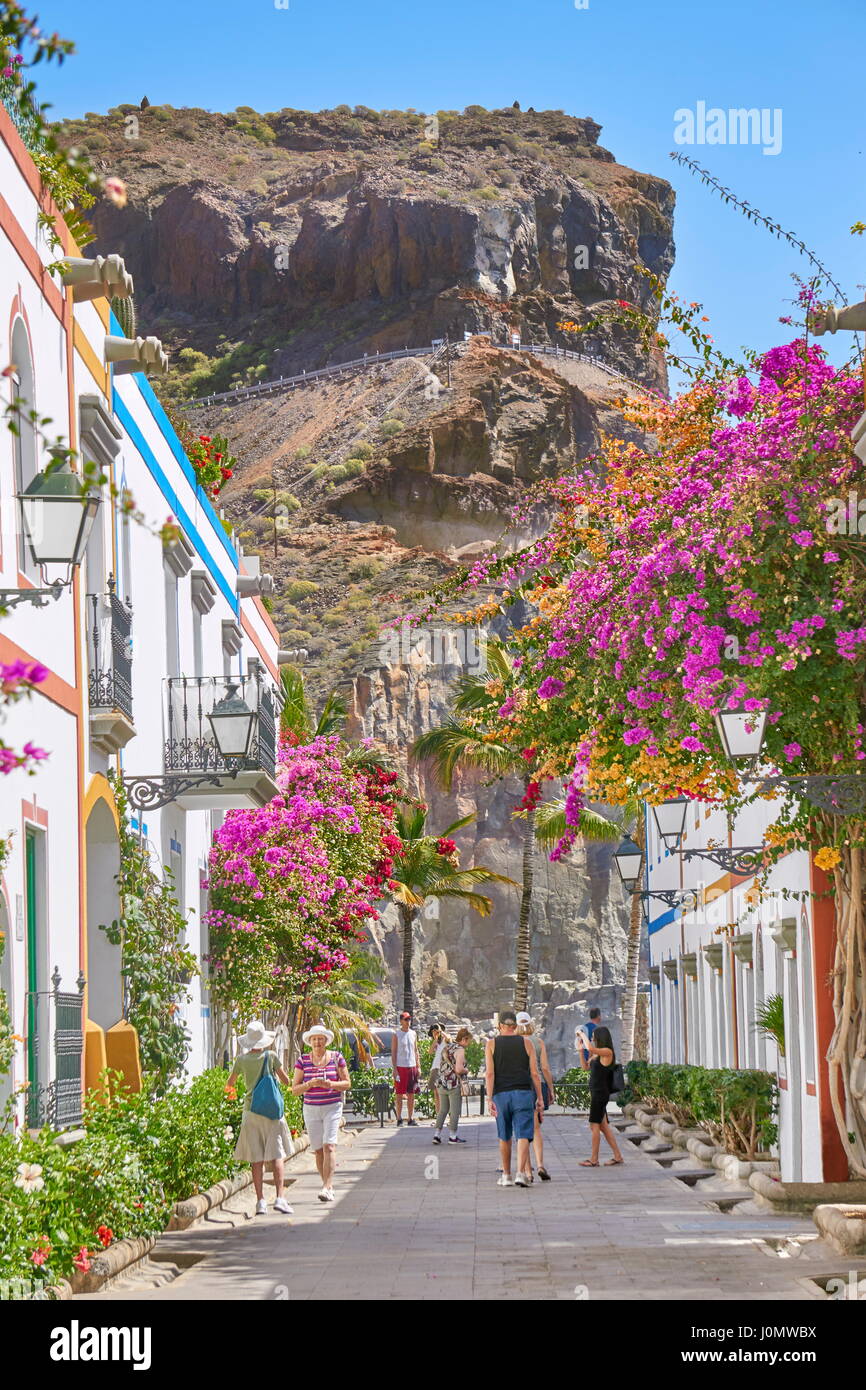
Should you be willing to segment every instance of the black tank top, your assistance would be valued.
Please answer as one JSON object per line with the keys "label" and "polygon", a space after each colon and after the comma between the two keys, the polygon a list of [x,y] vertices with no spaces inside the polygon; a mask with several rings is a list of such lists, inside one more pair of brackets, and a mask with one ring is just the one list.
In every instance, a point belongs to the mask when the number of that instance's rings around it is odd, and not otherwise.
{"label": "black tank top", "polygon": [[524,1037],[520,1035],[498,1035],[494,1042],[494,1094],[512,1090],[529,1090],[533,1089],[529,1057],[526,1050]]}
{"label": "black tank top", "polygon": [[613,1064],[604,1067],[599,1057],[593,1057],[590,1066],[589,1086],[591,1094],[596,1094],[609,1098],[611,1081],[613,1069]]}

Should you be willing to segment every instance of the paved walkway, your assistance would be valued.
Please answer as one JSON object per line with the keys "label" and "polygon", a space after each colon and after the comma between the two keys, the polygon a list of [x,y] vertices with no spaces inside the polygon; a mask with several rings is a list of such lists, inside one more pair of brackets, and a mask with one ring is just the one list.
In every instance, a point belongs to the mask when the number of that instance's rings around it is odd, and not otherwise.
{"label": "paved walkway", "polygon": [[156,1256],[185,1265],[182,1276],[160,1288],[120,1285],[95,1298],[172,1300],[371,1299],[809,1300],[816,1295],[808,1280],[847,1272],[851,1264],[866,1276],[866,1262],[837,1257],[817,1240],[813,1223],[797,1217],[719,1212],[700,1191],[687,1186],[638,1148],[621,1140],[626,1166],[583,1170],[577,1164],[589,1151],[589,1130],[584,1118],[552,1114],[545,1119],[546,1159],[553,1181],[524,1190],[496,1188],[498,1153],[493,1123],[488,1118],[463,1121],[464,1146],[432,1145],[430,1126],[365,1128],[341,1141],[334,1205],[319,1204],[312,1158],[307,1153],[289,1166],[294,1217],[254,1217],[251,1187],[192,1229],[162,1238]]}

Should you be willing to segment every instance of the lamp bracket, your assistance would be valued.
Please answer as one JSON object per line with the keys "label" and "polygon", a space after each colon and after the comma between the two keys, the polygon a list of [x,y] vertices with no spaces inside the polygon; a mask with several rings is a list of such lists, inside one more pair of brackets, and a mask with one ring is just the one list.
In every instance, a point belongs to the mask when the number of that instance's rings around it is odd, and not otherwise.
{"label": "lamp bracket", "polygon": [[716,864],[732,874],[746,876],[754,873],[760,868],[765,848],[764,846],[746,846],[737,848],[733,847],[719,847],[712,849],[692,849],[683,851],[683,858],[687,861],[693,858],[704,859]]}
{"label": "lamp bracket", "polygon": [[667,890],[642,890],[639,896],[643,899],[649,899],[653,898],[661,900],[669,907],[676,907],[682,905],[689,900],[696,900],[698,895],[692,890],[681,890],[669,889]]}
{"label": "lamp bracket", "polygon": [[784,788],[804,797],[821,810],[841,816],[861,815],[866,809],[866,774],[855,773],[851,774],[819,774],[811,775],[763,777],[756,779],[761,789]]}
{"label": "lamp bracket", "polygon": [[0,609],[10,610],[22,604],[30,603],[37,607],[46,607],[51,599],[58,600],[68,584],[58,580],[43,588],[21,589],[0,589]]}
{"label": "lamp bracket", "polygon": [[166,806],[191,789],[202,786],[219,786],[227,779],[235,779],[242,768],[240,760],[236,766],[219,772],[194,774],[176,773],[153,777],[139,776],[129,776],[122,779],[130,806],[137,811],[152,811]]}

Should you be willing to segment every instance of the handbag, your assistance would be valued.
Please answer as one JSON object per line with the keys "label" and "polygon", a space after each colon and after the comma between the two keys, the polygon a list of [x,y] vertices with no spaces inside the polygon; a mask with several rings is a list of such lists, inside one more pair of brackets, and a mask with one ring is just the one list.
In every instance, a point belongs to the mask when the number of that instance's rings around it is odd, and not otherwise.
{"label": "handbag", "polygon": [[611,1094],[620,1093],[626,1089],[626,1081],[624,1069],[621,1063],[615,1063],[611,1069],[610,1090]]}
{"label": "handbag", "polygon": [[282,1093],[276,1079],[270,1069],[270,1054],[265,1054],[261,1074],[253,1090],[250,1103],[251,1112],[271,1120],[283,1119],[284,1114],[284,1103]]}

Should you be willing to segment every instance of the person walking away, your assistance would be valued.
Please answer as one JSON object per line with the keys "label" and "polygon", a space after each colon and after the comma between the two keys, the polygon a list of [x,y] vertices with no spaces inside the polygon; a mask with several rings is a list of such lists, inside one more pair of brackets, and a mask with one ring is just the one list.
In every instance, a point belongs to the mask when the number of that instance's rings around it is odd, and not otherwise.
{"label": "person walking away", "polygon": [[618,1166],[624,1162],[614,1134],[607,1118],[606,1107],[611,1095],[611,1078],[616,1059],[610,1032],[605,1026],[596,1026],[591,1040],[582,1034],[582,1043],[592,1057],[589,1067],[590,1104],[589,1119],[592,1137],[591,1158],[582,1161],[581,1166],[599,1167],[600,1140],[602,1133],[612,1151],[612,1158],[606,1161],[605,1166]]}
{"label": "person walking away", "polygon": [[433,1098],[434,1106],[434,1112],[437,1103],[436,1096],[436,1088],[441,1056],[444,1045],[449,1040],[440,1023],[431,1024],[428,1030],[428,1036],[434,1048],[428,1080],[428,1089]]}
{"label": "person walking away", "polygon": [[391,1052],[395,1088],[396,1122],[398,1127],[403,1124],[402,1113],[403,1098],[406,1097],[408,1126],[417,1126],[417,1121],[413,1118],[416,1095],[420,1089],[420,1062],[416,1032],[411,1027],[411,1013],[404,1011],[399,1015],[399,1028],[392,1037]]}
{"label": "person walking away", "polygon": [[457,1133],[459,1122],[464,1079],[468,1074],[465,1057],[465,1044],[473,1039],[469,1029],[460,1028],[454,1041],[446,1040],[442,1049],[436,1095],[437,1099],[437,1109],[433,1142],[440,1145],[443,1130],[447,1119],[450,1132],[449,1144],[466,1143],[465,1139],[459,1137]]}
{"label": "person walking away", "polygon": [[253,1091],[263,1076],[272,1075],[288,1086],[290,1079],[281,1066],[279,1056],[273,1049],[275,1034],[267,1030],[261,1020],[253,1020],[238,1042],[239,1050],[225,1088],[227,1094],[233,1099],[236,1094],[236,1083],[239,1076],[243,1077],[246,1091],[242,1119],[234,1154],[235,1161],[251,1164],[253,1184],[256,1197],[255,1215],[266,1215],[267,1207],[263,1192],[264,1163],[272,1163],[276,1195],[274,1210],[283,1214],[293,1214],[293,1209],[284,1197],[284,1161],[293,1155],[294,1147],[284,1115],[274,1119],[251,1111]]}
{"label": "person walking away", "polygon": [[[542,1079],[541,1083],[543,1106],[543,1111],[547,1111],[555,1100],[554,1085],[545,1043],[541,1035],[536,1032],[530,1016],[527,1012],[521,1011],[517,1015],[519,1033],[523,1036],[528,1037],[535,1051],[537,1068]],[[543,1113],[536,1112],[532,1146],[535,1156],[538,1175],[542,1181],[550,1181],[550,1176],[544,1165],[544,1156],[542,1131]]]}
{"label": "person walking away", "polygon": [[596,1007],[590,1010],[588,1023],[578,1026],[575,1032],[575,1044],[578,1048],[580,1064],[584,1070],[589,1070],[591,1057],[587,1048],[579,1043],[580,1034],[591,1042],[596,1028],[601,1025],[601,1010]]}
{"label": "person walking away", "polygon": [[[529,1171],[529,1149],[534,1130],[534,1113],[543,1109],[542,1093],[535,1052],[529,1038],[518,1035],[516,1014],[509,1009],[499,1016],[499,1035],[485,1043],[487,1092],[491,1099],[491,1113],[496,1121],[502,1168],[497,1185],[528,1187],[532,1178]],[[512,1137],[517,1139],[517,1170],[514,1180],[511,1176]]]}
{"label": "person walking away", "polygon": [[343,1105],[343,1095],[352,1086],[346,1061],[340,1052],[328,1050],[334,1036],[333,1032],[322,1024],[313,1024],[302,1036],[303,1043],[311,1049],[296,1060],[292,1088],[293,1094],[303,1096],[303,1119],[322,1184],[318,1199],[323,1202],[334,1201],[333,1176],[335,1166],[335,1154]]}

